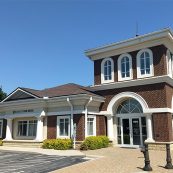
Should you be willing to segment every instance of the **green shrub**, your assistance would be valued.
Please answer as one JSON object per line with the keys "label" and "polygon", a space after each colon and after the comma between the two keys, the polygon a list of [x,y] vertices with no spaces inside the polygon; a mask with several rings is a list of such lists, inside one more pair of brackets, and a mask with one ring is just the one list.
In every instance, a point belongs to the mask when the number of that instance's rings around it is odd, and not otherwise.
{"label": "green shrub", "polygon": [[42,148],[47,149],[63,150],[71,149],[72,147],[72,140],[70,139],[47,139],[43,141],[43,143]]}
{"label": "green shrub", "polygon": [[0,140],[0,146],[3,146],[3,142],[4,141]]}
{"label": "green shrub", "polygon": [[81,145],[80,148],[82,150],[88,150],[88,149],[92,150],[108,147],[109,145],[109,138],[106,136],[90,136],[92,137],[87,137]]}

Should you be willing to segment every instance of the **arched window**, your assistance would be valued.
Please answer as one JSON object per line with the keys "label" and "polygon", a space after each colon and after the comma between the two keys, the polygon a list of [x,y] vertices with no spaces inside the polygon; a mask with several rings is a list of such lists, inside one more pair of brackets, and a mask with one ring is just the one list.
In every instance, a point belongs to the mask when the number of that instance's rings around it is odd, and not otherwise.
{"label": "arched window", "polygon": [[144,49],[144,50],[139,51],[137,55],[137,76],[138,78],[147,77],[153,76],[154,71],[153,66],[153,56],[152,51],[148,49]]}
{"label": "arched window", "polygon": [[132,98],[128,98],[128,99],[120,103],[120,104],[117,109],[117,114],[125,114],[138,113],[142,113],[143,111],[142,107],[138,101]]}
{"label": "arched window", "polygon": [[120,57],[118,59],[118,79],[119,81],[132,79],[132,59],[130,55],[128,54],[122,54],[124,55],[120,55]]}
{"label": "arched window", "polygon": [[113,60],[111,58],[107,58],[103,60],[101,66],[101,83],[106,83],[113,82],[114,80],[114,67]]}

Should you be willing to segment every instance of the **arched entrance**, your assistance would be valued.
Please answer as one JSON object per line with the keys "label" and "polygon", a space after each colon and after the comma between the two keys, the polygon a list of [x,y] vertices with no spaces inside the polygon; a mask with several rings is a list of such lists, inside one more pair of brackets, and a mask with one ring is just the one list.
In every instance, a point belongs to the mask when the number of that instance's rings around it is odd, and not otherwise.
{"label": "arched entrance", "polygon": [[136,147],[143,146],[145,138],[146,139],[147,139],[146,120],[145,116],[144,116],[142,107],[141,105],[136,99],[132,98],[128,97],[130,98],[125,98],[119,102],[119,103],[116,108],[115,115],[117,119],[117,140],[120,145],[128,147]]}

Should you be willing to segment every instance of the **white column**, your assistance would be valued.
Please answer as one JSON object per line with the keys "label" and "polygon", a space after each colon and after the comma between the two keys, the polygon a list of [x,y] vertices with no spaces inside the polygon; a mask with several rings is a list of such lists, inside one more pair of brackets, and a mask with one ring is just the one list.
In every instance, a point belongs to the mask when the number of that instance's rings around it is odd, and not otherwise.
{"label": "white column", "polygon": [[146,117],[147,133],[147,140],[146,138],[145,142],[154,142],[153,137],[152,123],[152,121],[151,114],[147,114]]}
{"label": "white column", "polygon": [[37,126],[36,139],[38,141],[43,141],[43,118],[42,117],[38,117],[37,120]]}
{"label": "white column", "polygon": [[110,140],[114,140],[113,126],[113,116],[107,116],[107,130],[108,136]]}
{"label": "white column", "polygon": [[13,140],[12,137],[12,120],[14,119],[7,119],[6,133],[6,137],[5,140]]}

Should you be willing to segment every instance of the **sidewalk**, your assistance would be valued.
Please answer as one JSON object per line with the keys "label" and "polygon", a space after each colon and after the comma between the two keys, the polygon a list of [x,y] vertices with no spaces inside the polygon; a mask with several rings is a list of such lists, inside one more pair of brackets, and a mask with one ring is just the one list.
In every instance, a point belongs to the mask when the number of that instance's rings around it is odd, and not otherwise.
{"label": "sidewalk", "polygon": [[[140,149],[123,148],[109,147],[111,148],[107,148],[96,150],[82,152],[88,156],[91,155],[99,156],[103,156],[103,157],[92,160],[79,164],[68,167],[55,171],[51,172],[54,173],[78,173],[76,172],[85,173],[147,173],[141,169],[144,167],[144,159],[143,155],[140,151]],[[150,151],[150,155],[151,165],[153,169],[154,170],[150,173],[173,173],[173,170],[167,170],[163,168],[165,166],[166,162],[166,155],[165,151]],[[173,157],[173,152],[172,155]]]}
{"label": "sidewalk", "polygon": [[12,151],[16,151],[27,152],[38,153],[48,155],[52,155],[67,156],[84,156],[86,155],[78,150],[56,150],[50,149],[34,148],[26,148],[14,147],[0,146],[0,150]]}

